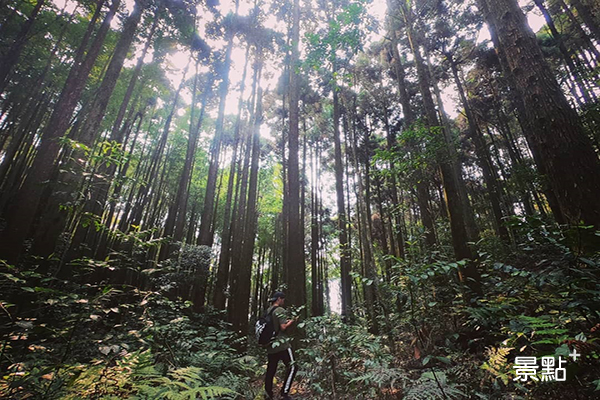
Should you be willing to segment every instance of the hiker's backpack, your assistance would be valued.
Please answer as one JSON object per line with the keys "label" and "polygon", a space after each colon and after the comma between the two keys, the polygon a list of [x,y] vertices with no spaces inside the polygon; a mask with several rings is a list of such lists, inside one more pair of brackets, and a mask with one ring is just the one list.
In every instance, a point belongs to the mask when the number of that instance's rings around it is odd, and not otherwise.
{"label": "hiker's backpack", "polygon": [[255,325],[255,333],[257,341],[259,345],[264,346],[268,345],[271,341],[276,335],[275,327],[273,321],[272,314],[276,307],[273,307],[269,312],[258,319]]}

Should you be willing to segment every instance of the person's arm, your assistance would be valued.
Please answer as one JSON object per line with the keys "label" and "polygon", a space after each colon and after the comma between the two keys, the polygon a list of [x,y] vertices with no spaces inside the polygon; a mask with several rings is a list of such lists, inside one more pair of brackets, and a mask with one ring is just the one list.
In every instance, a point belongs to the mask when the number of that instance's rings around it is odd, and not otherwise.
{"label": "person's arm", "polygon": [[280,327],[282,331],[284,331],[296,320],[292,319],[291,319],[286,322],[281,324]]}
{"label": "person's arm", "polygon": [[282,308],[281,311],[277,311],[276,314],[279,320],[279,321],[283,320],[287,321],[283,323],[280,323],[280,329],[281,331],[285,331],[296,319],[288,319],[284,317],[284,312]]}

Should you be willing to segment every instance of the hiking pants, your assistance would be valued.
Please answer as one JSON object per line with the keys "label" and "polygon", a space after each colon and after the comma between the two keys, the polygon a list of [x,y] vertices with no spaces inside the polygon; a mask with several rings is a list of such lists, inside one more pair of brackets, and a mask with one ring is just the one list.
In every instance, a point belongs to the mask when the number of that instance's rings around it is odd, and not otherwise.
{"label": "hiking pants", "polygon": [[289,393],[291,386],[293,380],[297,370],[293,353],[291,348],[272,354],[268,354],[268,362],[267,371],[265,379],[265,390],[269,396],[273,396],[272,387],[273,389],[273,381],[279,361],[283,361],[287,369],[283,387],[281,393],[284,395]]}

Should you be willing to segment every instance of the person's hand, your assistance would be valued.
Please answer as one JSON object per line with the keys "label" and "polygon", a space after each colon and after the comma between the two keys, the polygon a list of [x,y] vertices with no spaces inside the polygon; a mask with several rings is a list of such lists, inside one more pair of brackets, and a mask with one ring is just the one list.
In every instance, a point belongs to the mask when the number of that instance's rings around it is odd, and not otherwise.
{"label": "person's hand", "polygon": [[299,316],[297,316],[289,320],[288,321],[285,325],[286,329],[289,328],[290,325],[297,321],[298,321]]}

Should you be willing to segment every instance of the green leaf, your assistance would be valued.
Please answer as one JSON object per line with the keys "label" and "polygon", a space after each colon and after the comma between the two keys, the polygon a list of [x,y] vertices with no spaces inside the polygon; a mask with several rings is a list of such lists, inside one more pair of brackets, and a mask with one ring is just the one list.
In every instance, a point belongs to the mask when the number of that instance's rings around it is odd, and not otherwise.
{"label": "green leaf", "polygon": [[436,359],[446,364],[451,364],[451,360],[446,357],[436,357]]}
{"label": "green leaf", "polygon": [[0,273],[1,276],[3,276],[8,279],[15,283],[24,282],[26,282],[25,281],[11,274],[7,273]]}
{"label": "green leaf", "polygon": [[564,344],[559,347],[555,349],[555,355],[558,356],[563,356],[567,357],[570,353],[570,350],[567,344]]}

